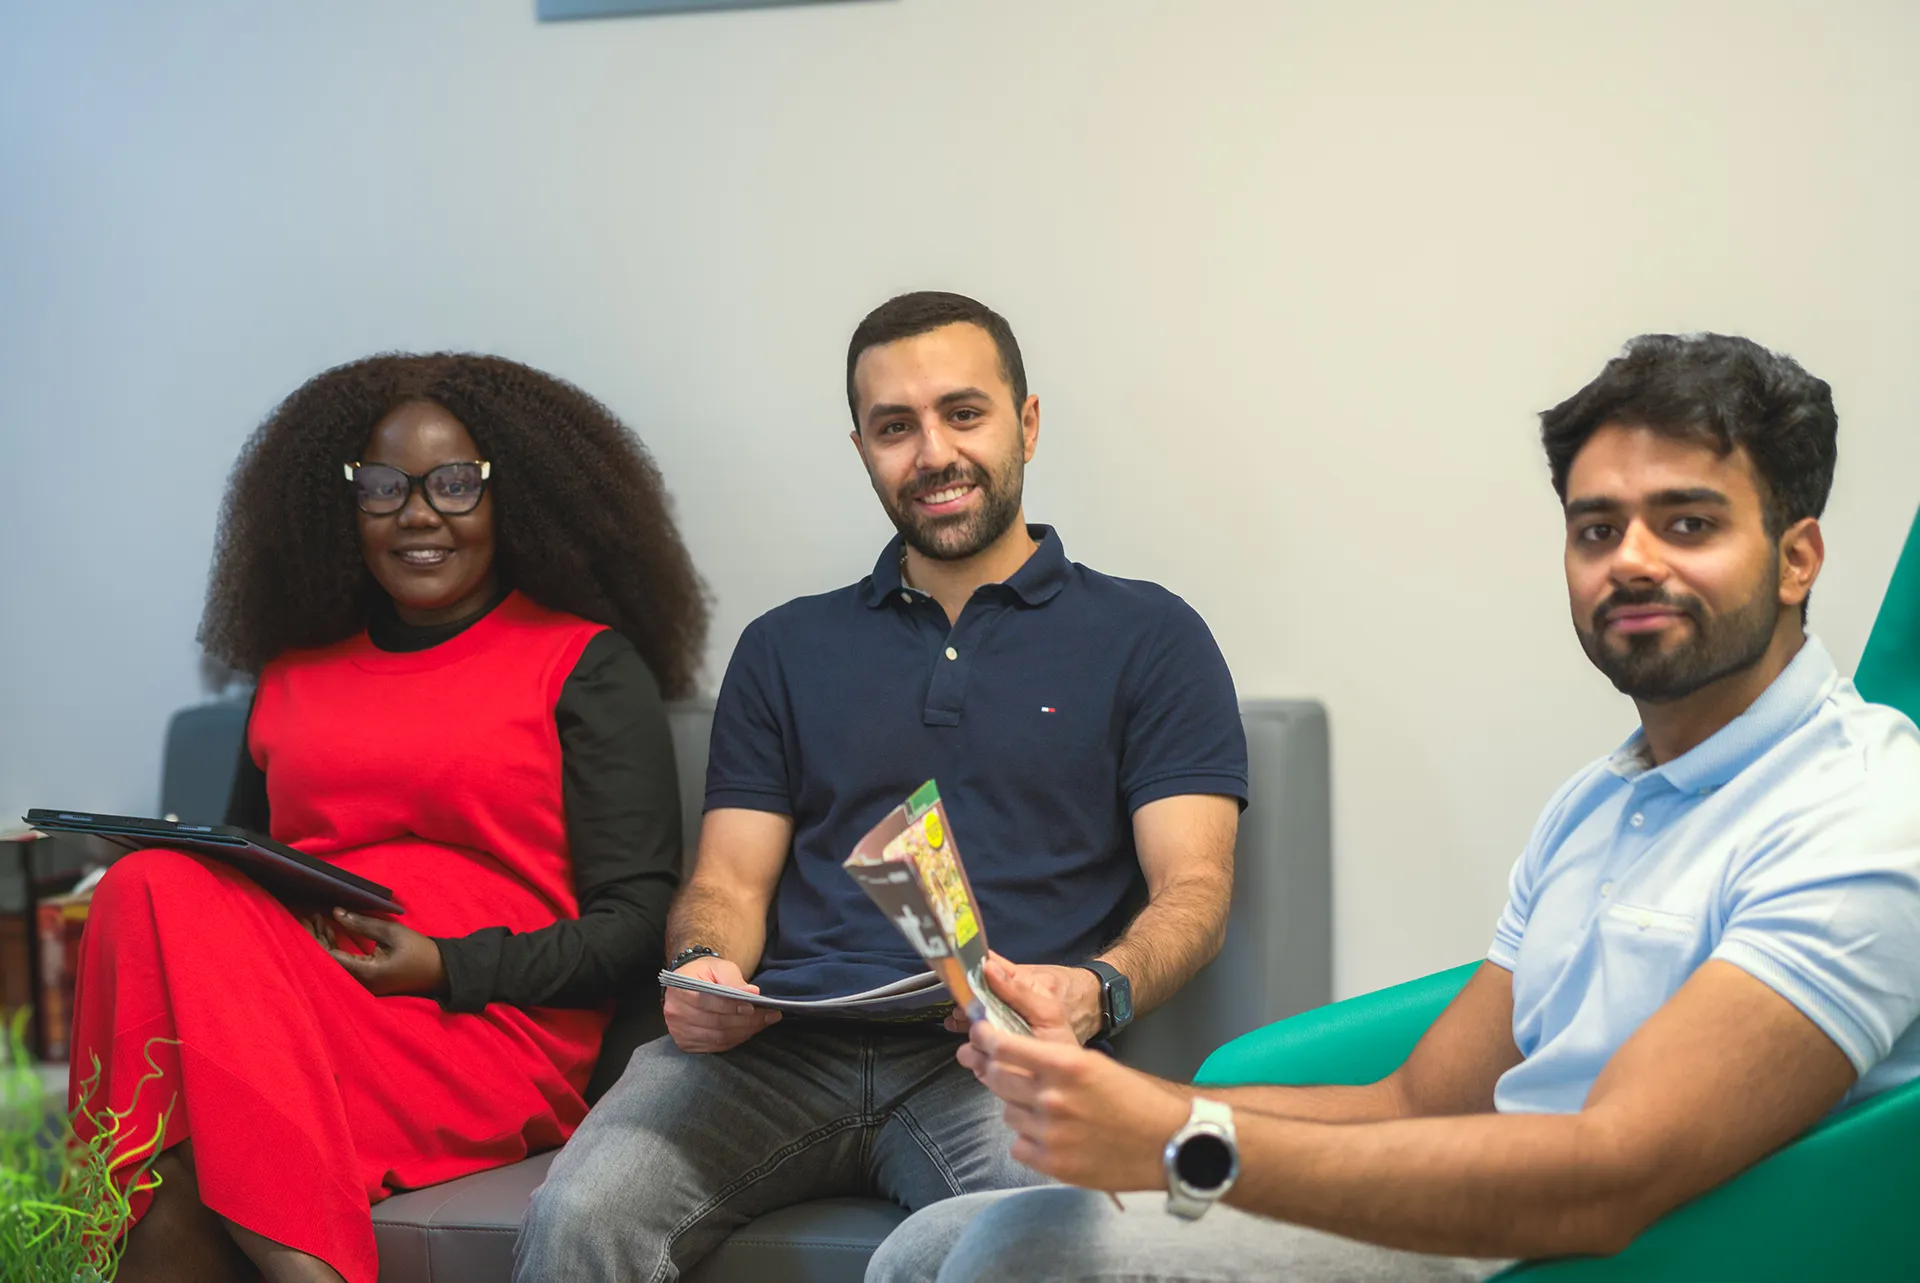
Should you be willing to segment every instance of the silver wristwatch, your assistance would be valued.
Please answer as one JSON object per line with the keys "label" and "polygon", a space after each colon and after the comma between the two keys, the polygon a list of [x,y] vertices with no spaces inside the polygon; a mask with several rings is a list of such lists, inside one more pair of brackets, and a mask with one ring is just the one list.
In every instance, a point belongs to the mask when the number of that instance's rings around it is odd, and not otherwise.
{"label": "silver wristwatch", "polygon": [[1190,1221],[1199,1218],[1231,1187],[1240,1171],[1232,1109],[1223,1103],[1196,1096],[1192,1099],[1189,1119],[1166,1144],[1162,1157],[1168,1185],[1167,1212]]}

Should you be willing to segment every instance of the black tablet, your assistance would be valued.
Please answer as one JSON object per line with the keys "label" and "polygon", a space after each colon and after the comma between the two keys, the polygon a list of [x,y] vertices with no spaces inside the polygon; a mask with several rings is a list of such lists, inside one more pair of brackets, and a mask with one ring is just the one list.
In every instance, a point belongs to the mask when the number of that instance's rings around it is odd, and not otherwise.
{"label": "black tablet", "polygon": [[389,889],[272,839],[236,826],[188,824],[163,820],[35,808],[22,818],[26,824],[41,831],[88,834],[132,850],[147,847],[168,847],[210,856],[235,866],[271,889],[290,892],[322,905],[394,914],[404,912]]}

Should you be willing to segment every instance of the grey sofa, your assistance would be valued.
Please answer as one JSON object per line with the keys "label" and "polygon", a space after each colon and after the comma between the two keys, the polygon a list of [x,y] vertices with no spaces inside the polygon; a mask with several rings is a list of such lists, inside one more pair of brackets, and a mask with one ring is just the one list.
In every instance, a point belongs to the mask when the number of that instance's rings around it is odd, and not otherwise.
{"label": "grey sofa", "polygon": [[[1210,1050],[1232,1037],[1331,1000],[1330,795],[1327,721],[1320,704],[1302,701],[1247,701],[1242,707],[1250,754],[1251,803],[1242,820],[1236,854],[1235,899],[1223,953],[1171,1003],[1147,1015],[1115,1042],[1122,1060],[1166,1077],[1188,1079]],[[511,1166],[391,1197],[373,1209],[383,1283],[507,1283],[519,1219],[553,1158],[545,1153]],[[803,1204],[753,1220],[687,1275],[688,1283],[857,1283],[874,1248],[906,1214],[884,1200],[842,1198]],[[169,729],[162,810],[188,818],[215,818],[224,808],[224,790],[242,731],[245,704],[214,704],[181,711]],[[616,1014],[587,1094],[591,1101],[618,1077],[634,1047],[662,1033],[657,987],[643,981]],[[695,701],[671,707],[690,858],[698,831],[712,704]]]}

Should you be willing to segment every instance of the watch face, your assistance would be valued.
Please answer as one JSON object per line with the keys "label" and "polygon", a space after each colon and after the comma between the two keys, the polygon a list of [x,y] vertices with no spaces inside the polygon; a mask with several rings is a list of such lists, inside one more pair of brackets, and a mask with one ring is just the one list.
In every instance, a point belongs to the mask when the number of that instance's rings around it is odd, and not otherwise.
{"label": "watch face", "polygon": [[1107,989],[1112,1021],[1115,1027],[1124,1026],[1132,1020],[1134,1015],[1132,1004],[1130,981],[1124,976],[1116,979]]}
{"label": "watch face", "polygon": [[1175,1158],[1175,1170],[1180,1180],[1193,1189],[1204,1192],[1218,1188],[1226,1181],[1232,1172],[1234,1161],[1233,1151],[1223,1138],[1210,1133],[1200,1132],[1189,1136],[1181,1143]]}

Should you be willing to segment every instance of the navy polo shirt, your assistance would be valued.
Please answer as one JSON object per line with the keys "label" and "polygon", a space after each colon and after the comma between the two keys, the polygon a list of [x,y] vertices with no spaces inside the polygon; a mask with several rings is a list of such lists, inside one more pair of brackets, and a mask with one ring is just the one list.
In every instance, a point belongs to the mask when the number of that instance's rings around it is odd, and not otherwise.
{"label": "navy polo shirt", "polygon": [[937,779],[992,947],[1018,963],[1070,963],[1088,959],[1116,939],[1146,899],[1130,821],[1135,809],[1168,796],[1211,793],[1246,800],[1248,759],[1232,679],[1208,628],[1183,600],[1155,584],[1110,577],[1069,561],[1051,528],[1033,526],[1039,548],[1010,579],[978,588],[953,626],[934,599],[902,586],[897,536],[861,583],[780,606],[746,628],[729,665],[715,709],[705,808],[746,808],[791,816],[794,843],[777,888],[758,984],[770,995],[823,998],[858,991],[923,971],[924,963],[840,866],[860,838],[928,778]]}

